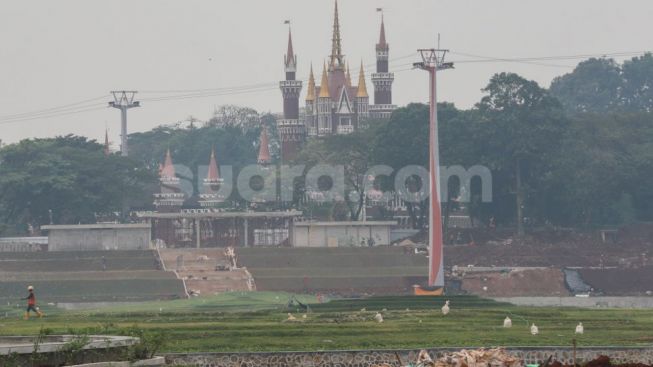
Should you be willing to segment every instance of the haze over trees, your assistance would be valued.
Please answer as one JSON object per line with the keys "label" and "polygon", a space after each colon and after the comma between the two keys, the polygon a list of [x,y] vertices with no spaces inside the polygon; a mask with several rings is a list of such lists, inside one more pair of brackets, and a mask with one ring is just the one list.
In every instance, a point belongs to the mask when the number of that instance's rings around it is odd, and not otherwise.
{"label": "haze over trees", "polygon": [[[484,90],[485,95],[473,108],[462,110],[449,103],[439,103],[441,165],[486,166],[492,171],[493,202],[480,202],[480,181],[473,179],[470,191],[469,213],[478,221],[487,223],[492,216],[498,225],[513,226],[518,234],[539,225],[588,226],[617,225],[637,221],[653,221],[653,187],[649,182],[653,177],[653,56],[649,54],[619,64],[609,59],[592,59],[582,62],[571,72],[556,78],[548,89],[515,74],[502,73],[492,76]],[[130,135],[131,156],[127,159],[115,154],[104,157],[102,144],[77,136],[27,140],[0,147],[0,235],[24,234],[46,223],[93,223],[101,213],[120,212],[124,205],[135,209],[151,208],[152,194],[157,188],[158,167],[167,149],[171,150],[175,164],[187,166],[190,172],[178,172],[197,195],[202,181],[197,167],[207,165],[211,149],[215,148],[219,165],[234,165],[234,172],[244,165],[256,162],[261,125],[267,126],[273,159],[278,159],[278,141],[274,117],[269,114],[261,115],[251,108],[226,106],[219,109],[209,121],[190,124],[163,125],[150,131]],[[408,165],[428,166],[428,105],[410,104],[396,110],[388,121],[371,121],[369,130],[308,141],[295,163],[311,165],[320,163],[341,164],[345,167],[345,200],[319,209],[303,200],[303,185],[295,184],[295,199],[280,208],[292,207],[339,220],[362,220],[362,198],[370,188],[365,182],[368,167],[380,164],[391,166],[395,171]],[[413,225],[418,228],[424,227],[428,213],[427,201],[407,205]],[[385,177],[373,183],[376,190],[392,190],[393,177]],[[460,183],[453,179],[448,183],[448,199],[459,194]],[[423,184],[415,178],[409,185]],[[448,214],[449,204],[445,204],[444,213]]]}

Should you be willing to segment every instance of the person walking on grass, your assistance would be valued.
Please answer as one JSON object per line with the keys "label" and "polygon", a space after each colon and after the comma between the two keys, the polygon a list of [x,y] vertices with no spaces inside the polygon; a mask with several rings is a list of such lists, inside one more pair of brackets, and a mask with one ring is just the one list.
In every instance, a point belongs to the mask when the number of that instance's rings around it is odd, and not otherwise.
{"label": "person walking on grass", "polygon": [[39,318],[43,317],[43,314],[36,305],[36,300],[34,292],[34,287],[30,285],[28,288],[29,295],[25,298],[23,298],[23,300],[27,300],[27,308],[24,317],[25,320],[28,320],[30,315],[30,311],[31,311],[35,312],[38,316]]}

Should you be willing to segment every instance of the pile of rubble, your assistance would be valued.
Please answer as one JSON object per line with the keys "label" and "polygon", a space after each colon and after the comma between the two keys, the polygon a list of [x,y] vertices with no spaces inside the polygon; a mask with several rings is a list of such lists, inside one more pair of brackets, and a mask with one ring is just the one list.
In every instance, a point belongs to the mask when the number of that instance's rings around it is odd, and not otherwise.
{"label": "pile of rubble", "polygon": [[[437,360],[433,360],[426,350],[421,350],[418,355],[416,363],[409,363],[407,367],[526,367],[524,361],[506,352],[503,348],[487,349],[482,348],[474,350],[460,350],[462,351],[446,354]],[[649,365],[640,363],[612,363],[609,357],[601,355],[595,359],[582,364],[572,365],[563,364],[557,361],[551,362],[552,356],[540,366],[544,367],[649,367],[653,367],[653,365]],[[388,364],[382,364],[374,367],[393,367]],[[400,365],[404,364],[399,360]]]}
{"label": "pile of rubble", "polygon": [[423,350],[419,353],[417,360],[417,366],[428,367],[520,367],[524,366],[523,361],[511,355],[501,348],[489,349],[466,350],[464,349],[459,352],[448,354],[434,361],[432,360],[427,351]]}

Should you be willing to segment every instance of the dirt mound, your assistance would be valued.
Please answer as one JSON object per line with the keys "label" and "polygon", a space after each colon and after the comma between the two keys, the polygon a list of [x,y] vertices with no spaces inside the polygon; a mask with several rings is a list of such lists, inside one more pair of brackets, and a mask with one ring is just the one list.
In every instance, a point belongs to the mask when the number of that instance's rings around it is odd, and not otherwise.
{"label": "dirt mound", "polygon": [[585,230],[550,228],[531,230],[528,235],[520,239],[516,238],[512,231],[483,229],[459,230],[453,238],[470,238],[459,245],[445,246],[445,261],[447,266],[457,265],[462,266],[472,264],[476,266],[541,267],[609,267],[632,268],[653,264],[653,243],[653,224],[644,223],[625,227],[608,233],[604,242],[600,230]]}
{"label": "dirt mound", "polygon": [[569,292],[565,286],[564,281],[564,275],[561,270],[545,268],[546,269],[519,269],[510,271],[490,272],[477,272],[465,274],[462,278],[462,289],[467,292],[478,295],[496,297],[527,296],[568,296]]}

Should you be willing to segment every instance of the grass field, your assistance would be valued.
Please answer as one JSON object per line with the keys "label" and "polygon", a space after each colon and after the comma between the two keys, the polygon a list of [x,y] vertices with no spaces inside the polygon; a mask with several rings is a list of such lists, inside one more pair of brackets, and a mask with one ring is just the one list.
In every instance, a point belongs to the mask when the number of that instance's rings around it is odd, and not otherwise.
{"label": "grass field", "polygon": [[[469,296],[451,297],[451,313],[445,316],[439,312],[445,298],[437,297],[384,297],[356,300],[338,300],[317,304],[314,296],[299,296],[300,301],[313,304],[305,320],[297,310],[291,310],[300,322],[283,322],[287,317],[286,303],[291,295],[284,293],[248,292],[224,294],[210,298],[144,303],[136,305],[81,312],[66,312],[44,307],[49,316],[43,319],[20,320],[21,310],[10,306],[1,307],[0,335],[23,335],[36,334],[43,328],[52,333],[124,334],[133,326],[153,332],[165,331],[169,339],[163,351],[172,352],[197,351],[234,351],[313,350],[381,348],[415,348],[439,346],[476,346],[569,345],[575,336],[580,346],[619,345],[644,345],[653,343],[653,310],[550,308],[518,307]],[[530,336],[528,324],[535,321],[541,331],[539,336]],[[574,336],[574,327],[580,321],[585,325],[585,335]],[[502,329],[502,320],[509,315],[513,321],[512,329]],[[374,321],[374,313],[381,310],[385,321],[380,324]]]}

